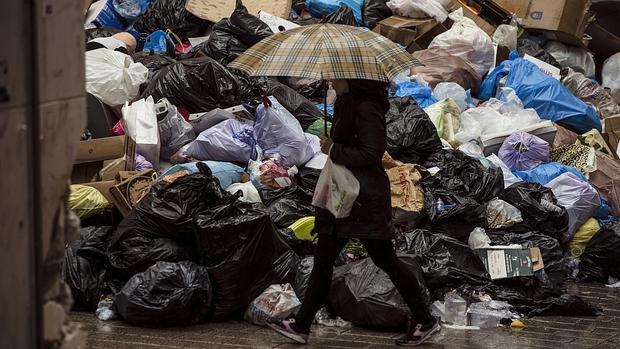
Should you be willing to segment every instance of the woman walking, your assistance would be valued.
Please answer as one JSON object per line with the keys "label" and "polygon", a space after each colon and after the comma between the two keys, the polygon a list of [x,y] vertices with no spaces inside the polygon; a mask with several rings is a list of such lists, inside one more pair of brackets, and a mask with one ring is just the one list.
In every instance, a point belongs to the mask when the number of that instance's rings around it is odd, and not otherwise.
{"label": "woman walking", "polygon": [[317,312],[327,299],[332,279],[334,262],[350,238],[359,238],[376,266],[386,272],[411,310],[412,316],[407,333],[395,342],[400,345],[419,345],[441,329],[438,320],[432,316],[422,297],[422,292],[414,273],[397,257],[392,245],[393,232],[391,217],[390,184],[381,160],[386,148],[386,134],[385,115],[389,108],[387,83],[368,80],[334,80],[332,84],[337,93],[331,137],[321,137],[321,149],[335,163],[347,167],[355,176],[360,184],[360,192],[349,217],[337,220],[329,211],[316,208],[316,229],[319,234],[313,268],[303,303],[295,318],[270,323],[269,326],[277,332],[299,343],[307,344],[311,325]]}

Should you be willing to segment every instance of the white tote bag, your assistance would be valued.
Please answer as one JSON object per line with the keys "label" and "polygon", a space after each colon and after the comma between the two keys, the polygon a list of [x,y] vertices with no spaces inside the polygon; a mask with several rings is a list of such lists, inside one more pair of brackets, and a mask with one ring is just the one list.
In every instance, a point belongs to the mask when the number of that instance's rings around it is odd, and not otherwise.
{"label": "white tote bag", "polygon": [[125,130],[126,134],[136,142],[136,151],[147,159],[153,166],[156,171],[158,169],[160,154],[160,144],[158,124],[153,98],[150,95],[148,98],[139,100],[134,102],[130,105],[126,102],[122,110]]}
{"label": "white tote bag", "polygon": [[352,172],[342,165],[335,164],[328,158],[318,180],[314,194],[312,203],[314,206],[326,209],[332,213],[337,218],[345,218],[350,215],[353,205],[359,194],[360,184]]}

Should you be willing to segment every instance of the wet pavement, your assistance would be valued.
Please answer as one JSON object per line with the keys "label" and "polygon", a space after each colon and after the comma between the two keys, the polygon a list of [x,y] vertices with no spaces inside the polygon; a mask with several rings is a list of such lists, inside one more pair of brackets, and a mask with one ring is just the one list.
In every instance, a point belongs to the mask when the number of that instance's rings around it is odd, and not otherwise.
{"label": "wet pavement", "polygon": [[[183,328],[149,329],[134,327],[122,321],[99,321],[94,314],[84,313],[72,313],[72,320],[80,324],[84,330],[88,332],[88,349],[158,348],[183,349],[198,348],[279,348],[365,348],[369,349],[394,348],[393,343],[398,334],[386,332],[379,332],[356,328],[348,330],[314,326],[310,345],[304,346],[295,345],[267,329],[254,326],[244,322],[208,323]],[[526,327],[520,330],[500,328],[472,331],[455,330],[443,328],[424,348],[499,348],[503,349],[520,348],[620,348],[620,289],[610,289],[603,285],[585,284],[570,285],[570,293],[579,294],[585,299],[603,308],[604,315],[597,317],[538,317],[526,320]]]}

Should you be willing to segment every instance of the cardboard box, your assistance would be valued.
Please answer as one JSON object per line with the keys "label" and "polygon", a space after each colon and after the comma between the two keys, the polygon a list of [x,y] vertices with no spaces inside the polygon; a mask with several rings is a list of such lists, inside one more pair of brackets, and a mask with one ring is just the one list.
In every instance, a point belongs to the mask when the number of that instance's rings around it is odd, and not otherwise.
{"label": "cardboard box", "polygon": [[154,170],[150,169],[141,172],[113,186],[110,190],[113,198],[112,201],[117,208],[125,218],[129,214],[133,207],[144,195],[149,190]]}
{"label": "cardboard box", "polygon": [[114,199],[110,190],[113,187],[118,183],[114,180],[110,180],[106,181],[98,181],[83,183],[79,183],[82,185],[89,186],[94,188],[98,190],[109,202],[113,204],[114,203]]}
{"label": "cardboard box", "polygon": [[[236,2],[231,0],[187,0],[185,7],[188,11],[199,18],[213,22],[218,22],[224,18],[228,18],[235,9]],[[244,0],[243,3],[250,14],[257,15],[261,10],[266,11],[276,16],[283,18],[288,18],[292,5],[292,0]]]}
{"label": "cardboard box", "polygon": [[[500,148],[506,138],[511,135],[515,131],[510,131],[506,132],[496,133],[481,136],[480,138],[484,155],[488,156],[492,154],[498,154]],[[553,144],[557,130],[557,129],[550,120],[546,120],[522,129],[521,131],[529,133],[537,136],[548,142],[549,144]]]}
{"label": "cardboard box", "polygon": [[620,147],[619,148],[620,136],[620,114],[615,116],[609,117],[604,119],[604,131],[603,136],[609,146],[614,154],[618,155]]}
{"label": "cardboard box", "polygon": [[447,30],[444,26],[433,19],[429,18],[420,19],[397,16],[392,16],[377,23],[373,31],[382,35],[397,43],[406,47],[409,52],[421,49],[427,48],[430,43],[435,36]]}
{"label": "cardboard box", "polygon": [[582,38],[587,24],[587,13],[592,0],[494,0],[494,2],[510,12],[515,14],[522,19],[522,24],[524,28],[541,30],[551,39],[561,41],[573,45],[583,45]]}
{"label": "cardboard box", "polygon": [[133,169],[135,158],[135,143],[131,138],[124,136],[114,136],[82,141],[79,143],[77,153],[72,172],[72,183],[81,183],[102,180],[109,180],[114,178],[115,174],[111,168],[103,172],[109,172],[104,176],[107,178],[101,178],[100,173],[108,163],[103,163],[111,160],[120,161],[117,159],[123,159],[124,166],[123,170],[128,170]]}
{"label": "cardboard box", "polygon": [[545,268],[539,248],[510,248],[499,246],[495,248],[476,249],[475,251],[481,259],[492,280],[525,276],[530,276],[540,269]]}
{"label": "cardboard box", "polygon": [[477,25],[479,27],[487,34],[492,37],[496,29],[496,27],[479,16],[475,8],[468,6],[466,0],[458,0],[454,3],[459,7],[463,7],[463,15],[468,18],[472,19]]}

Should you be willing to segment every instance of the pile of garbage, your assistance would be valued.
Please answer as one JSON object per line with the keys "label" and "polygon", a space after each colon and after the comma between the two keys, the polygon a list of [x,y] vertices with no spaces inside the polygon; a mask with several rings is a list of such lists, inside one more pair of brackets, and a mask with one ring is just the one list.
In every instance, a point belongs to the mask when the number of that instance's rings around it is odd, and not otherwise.
{"label": "pile of garbage", "polygon": [[[620,146],[620,54],[609,57],[599,70],[587,48],[551,40],[508,7],[499,18],[479,17],[464,1],[426,0],[318,0],[294,1],[293,8],[284,8],[276,1],[229,4],[207,0],[99,0],[90,5],[86,16],[86,88],[88,95],[88,121],[73,169],[70,205],[81,221],[80,239],[66,245],[62,277],[72,290],[75,310],[95,312],[101,320],[119,318],[139,326],[174,326],[242,318],[256,325],[295,314],[304,297],[312,267],[315,244],[313,195],[328,156],[321,152],[319,138],[331,124],[334,97],[331,88],[325,101],[322,81],[287,77],[250,77],[226,66],[251,46],[277,32],[321,21],[369,28],[401,44],[421,63],[392,81],[386,122],[387,148],[383,163],[391,184],[395,246],[400,258],[416,272],[433,313],[455,328],[484,328],[502,325],[522,326],[525,318],[537,315],[598,315],[601,310],[567,291],[567,281],[606,282],[620,278]],[[328,304],[317,315],[317,323],[329,326],[400,329],[411,313],[385,273],[376,267],[358,242],[351,241],[337,260]]]}

